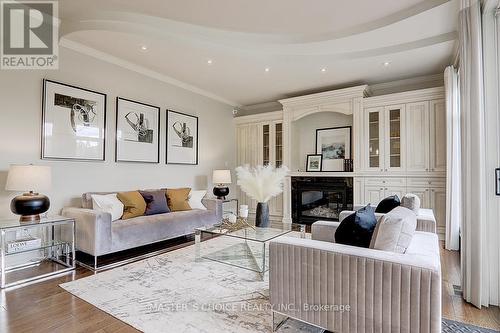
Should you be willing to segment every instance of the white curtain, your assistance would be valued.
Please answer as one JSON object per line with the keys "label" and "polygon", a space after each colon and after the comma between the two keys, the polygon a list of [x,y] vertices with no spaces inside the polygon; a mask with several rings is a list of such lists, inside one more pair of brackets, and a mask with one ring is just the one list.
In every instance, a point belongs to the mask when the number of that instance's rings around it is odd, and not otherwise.
{"label": "white curtain", "polygon": [[446,200],[446,224],[445,247],[448,250],[459,250],[461,215],[461,154],[460,117],[458,79],[458,75],[456,70],[453,66],[449,66],[445,69],[444,78],[446,101],[447,149],[447,170],[446,191],[447,195]]}
{"label": "white curtain", "polygon": [[483,101],[483,75],[482,52],[481,13],[479,0],[462,0],[459,20],[460,92],[461,136],[462,180],[461,184],[462,190],[461,261],[463,294],[466,301],[470,302],[479,308],[483,305],[488,305],[484,290],[487,279],[487,265],[485,259],[485,197],[486,182],[485,177],[485,154],[484,119],[485,115]]}

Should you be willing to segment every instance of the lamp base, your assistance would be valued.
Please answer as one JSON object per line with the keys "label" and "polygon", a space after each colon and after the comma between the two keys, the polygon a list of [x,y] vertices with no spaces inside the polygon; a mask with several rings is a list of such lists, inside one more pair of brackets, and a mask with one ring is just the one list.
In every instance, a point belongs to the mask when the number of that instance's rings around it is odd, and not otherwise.
{"label": "lamp base", "polygon": [[215,186],[213,189],[213,194],[220,200],[225,200],[227,195],[229,194],[229,189],[228,187],[220,186]]}
{"label": "lamp base", "polygon": [[21,222],[39,222],[40,220],[40,215],[38,214],[34,215],[22,215],[19,220]]}
{"label": "lamp base", "polygon": [[30,192],[31,193],[25,193],[16,197],[12,199],[10,206],[11,210],[14,214],[21,215],[20,220],[22,222],[32,222],[40,220],[40,215],[48,210],[50,206],[50,201],[48,197],[44,195],[39,194]]}

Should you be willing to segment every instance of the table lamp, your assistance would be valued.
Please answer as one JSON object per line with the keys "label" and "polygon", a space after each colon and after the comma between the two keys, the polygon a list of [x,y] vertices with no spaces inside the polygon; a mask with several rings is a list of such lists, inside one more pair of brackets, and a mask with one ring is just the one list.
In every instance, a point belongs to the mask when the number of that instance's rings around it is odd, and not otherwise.
{"label": "table lamp", "polygon": [[212,183],[214,184],[213,193],[217,198],[218,199],[226,200],[225,199],[225,198],[229,193],[229,188],[224,185],[231,184],[231,174],[230,170],[214,170],[213,173]]}
{"label": "table lamp", "polygon": [[26,192],[13,198],[10,205],[11,210],[14,214],[21,215],[20,222],[31,222],[40,220],[40,215],[48,210],[50,206],[50,201],[48,197],[37,193],[37,191],[46,190],[50,189],[51,185],[51,168],[48,166],[24,165],[10,165],[5,188],[8,191],[26,191]]}

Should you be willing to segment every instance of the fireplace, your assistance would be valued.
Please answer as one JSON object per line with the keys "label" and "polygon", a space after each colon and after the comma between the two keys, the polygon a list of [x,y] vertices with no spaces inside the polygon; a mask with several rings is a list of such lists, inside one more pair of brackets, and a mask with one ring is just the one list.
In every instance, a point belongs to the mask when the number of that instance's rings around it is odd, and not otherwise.
{"label": "fireplace", "polygon": [[338,221],[340,212],[344,210],[353,210],[353,177],[291,177],[292,201],[292,217],[293,223],[310,224],[319,220],[325,220]]}

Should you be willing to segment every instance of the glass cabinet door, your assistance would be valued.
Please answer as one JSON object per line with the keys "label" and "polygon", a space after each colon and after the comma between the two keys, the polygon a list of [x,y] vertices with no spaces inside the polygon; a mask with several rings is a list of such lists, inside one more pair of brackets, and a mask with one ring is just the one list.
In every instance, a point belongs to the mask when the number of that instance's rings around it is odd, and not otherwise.
{"label": "glass cabinet door", "polygon": [[368,114],[368,167],[371,169],[381,169],[383,161],[381,160],[383,144],[382,145],[381,126],[382,122],[383,110],[379,108],[375,108],[373,109],[369,109]]}
{"label": "glass cabinet door", "polygon": [[275,166],[277,167],[281,167],[283,163],[283,136],[282,123],[276,123],[275,126]]}
{"label": "glass cabinet door", "polygon": [[263,127],[263,165],[268,165],[270,162],[270,125],[266,123]]}
{"label": "glass cabinet door", "polygon": [[386,126],[387,130],[386,134],[387,138],[387,148],[385,172],[391,169],[400,169],[402,166],[402,149],[401,151],[402,143],[402,128],[403,106],[394,106],[386,108],[386,113],[387,121]]}

